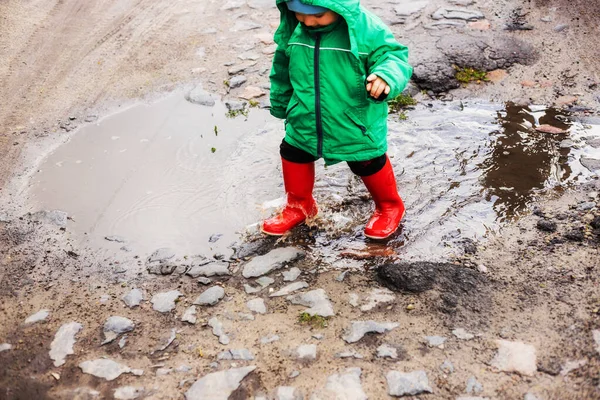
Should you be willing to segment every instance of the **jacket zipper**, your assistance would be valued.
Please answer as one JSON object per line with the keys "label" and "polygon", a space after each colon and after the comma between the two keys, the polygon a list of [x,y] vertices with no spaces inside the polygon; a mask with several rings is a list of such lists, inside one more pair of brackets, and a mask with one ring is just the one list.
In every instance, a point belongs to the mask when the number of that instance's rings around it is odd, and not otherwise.
{"label": "jacket zipper", "polygon": [[323,147],[323,135],[322,120],[321,107],[320,74],[320,51],[321,33],[316,33],[316,39],[314,57],[314,75],[315,97],[315,115],[316,119],[317,141],[317,157],[320,158],[322,157]]}

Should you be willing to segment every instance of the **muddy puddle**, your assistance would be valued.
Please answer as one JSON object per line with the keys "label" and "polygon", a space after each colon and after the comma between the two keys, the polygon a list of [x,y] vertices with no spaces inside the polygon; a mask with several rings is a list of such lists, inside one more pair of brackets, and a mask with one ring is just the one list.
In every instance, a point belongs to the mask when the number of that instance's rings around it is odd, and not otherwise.
{"label": "muddy puddle", "polygon": [[[174,248],[179,255],[214,254],[231,255],[231,245],[243,235],[258,236],[256,222],[268,216],[284,202],[278,149],[283,133],[283,124],[270,116],[266,110],[251,108],[247,116],[226,117],[227,109],[221,102],[210,108],[189,103],[182,94],[175,94],[150,105],[139,105],[82,128],[65,144],[48,156],[31,179],[26,202],[29,210],[57,209],[66,211],[72,219],[68,227],[83,246],[118,254],[127,253],[145,256],[160,247]],[[321,211],[312,229],[291,235],[291,242],[299,240],[312,244],[314,255],[335,266],[348,267],[366,251],[378,254],[397,254],[406,259],[442,258],[460,251],[465,239],[481,239],[501,229],[502,225],[526,211],[531,201],[543,191],[558,185],[574,184],[592,177],[592,172],[582,165],[581,158],[600,159],[600,150],[587,144],[600,139],[600,126],[574,121],[552,109],[472,102],[432,102],[408,111],[407,121],[391,115],[389,127],[389,154],[395,167],[400,193],[406,203],[407,211],[402,230],[384,246],[366,240],[361,231],[373,208],[361,181],[353,176],[345,164],[325,168],[321,162],[318,166],[315,194]],[[543,133],[535,130],[544,123],[567,133]],[[105,239],[117,236],[118,242]]]}

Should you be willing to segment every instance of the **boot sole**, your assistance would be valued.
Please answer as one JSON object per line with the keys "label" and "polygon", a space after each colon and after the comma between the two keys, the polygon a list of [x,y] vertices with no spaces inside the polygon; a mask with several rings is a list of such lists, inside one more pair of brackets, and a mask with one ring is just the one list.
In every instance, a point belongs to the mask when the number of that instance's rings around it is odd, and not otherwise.
{"label": "boot sole", "polygon": [[261,232],[269,236],[275,236],[279,237],[284,235],[284,234],[288,232],[280,233],[274,233],[265,231],[261,226]]}

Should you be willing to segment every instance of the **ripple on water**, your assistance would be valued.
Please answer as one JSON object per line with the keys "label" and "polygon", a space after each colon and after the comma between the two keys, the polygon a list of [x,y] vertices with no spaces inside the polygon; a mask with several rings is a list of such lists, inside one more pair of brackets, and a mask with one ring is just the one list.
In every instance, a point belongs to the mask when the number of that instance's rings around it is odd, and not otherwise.
{"label": "ripple on water", "polygon": [[[70,226],[86,245],[113,249],[116,244],[104,241],[104,236],[122,235],[138,253],[148,253],[159,247],[171,247],[183,254],[227,254],[231,243],[239,239],[237,232],[269,215],[282,200],[283,192],[278,151],[284,125],[263,110],[251,110],[247,118],[225,119],[226,108],[218,102],[213,108],[189,104],[181,95],[174,95],[151,105],[140,105],[83,128],[67,143],[48,156],[32,179],[28,202],[34,208],[66,210],[74,219]],[[407,210],[402,231],[385,245],[369,242],[362,236],[362,229],[372,210],[366,189],[343,163],[325,169],[319,162],[315,192],[321,211],[315,222],[320,228],[310,236],[314,254],[342,267],[353,267],[353,262],[339,255],[369,251],[384,255],[395,253],[407,258],[418,259],[447,256],[463,239],[480,239],[525,212],[534,198],[547,188],[588,179],[593,174],[580,163],[581,157],[600,159],[600,149],[585,144],[600,139],[600,125],[571,121],[555,109],[474,102],[434,103],[409,111],[406,122],[391,115],[389,126],[389,152]],[[535,131],[540,124],[548,124],[566,130],[568,134],[548,134]],[[215,234],[223,235],[216,244],[208,241]]]}

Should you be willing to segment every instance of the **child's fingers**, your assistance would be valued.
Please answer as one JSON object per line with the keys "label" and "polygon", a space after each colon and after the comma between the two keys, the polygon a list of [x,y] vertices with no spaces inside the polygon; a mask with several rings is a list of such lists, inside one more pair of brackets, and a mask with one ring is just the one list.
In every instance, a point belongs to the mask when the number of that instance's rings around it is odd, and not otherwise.
{"label": "child's fingers", "polygon": [[378,76],[374,74],[370,74],[367,78],[367,81],[370,82],[374,81],[374,80],[378,79]]}
{"label": "child's fingers", "polygon": [[368,83],[366,86],[367,93],[368,92],[370,92],[372,87],[372,83]]}
{"label": "child's fingers", "polygon": [[379,79],[374,82],[373,81],[373,86],[371,89],[371,96],[373,96],[375,98],[379,97],[379,96],[383,91],[384,89],[383,82]]}
{"label": "child's fingers", "polygon": [[391,89],[389,85],[386,85],[384,92],[386,95],[390,93]]}

